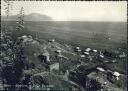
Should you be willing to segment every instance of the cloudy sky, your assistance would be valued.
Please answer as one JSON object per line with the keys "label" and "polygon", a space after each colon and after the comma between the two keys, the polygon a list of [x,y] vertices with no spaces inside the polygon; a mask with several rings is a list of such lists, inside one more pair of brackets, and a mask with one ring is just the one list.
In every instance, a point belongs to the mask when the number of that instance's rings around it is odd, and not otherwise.
{"label": "cloudy sky", "polygon": [[[53,20],[58,21],[112,21],[116,22],[117,21],[121,21],[126,22],[127,16],[127,2],[125,1],[116,2],[110,1],[102,1],[98,2],[94,1],[90,2],[84,1],[76,1],[78,2],[72,1],[73,2],[65,1],[66,2],[58,1],[14,1],[13,4],[13,10],[10,11],[11,15],[17,15],[21,7],[24,7],[25,13],[26,14],[34,13],[38,13],[50,16]],[[4,10],[4,6],[5,4],[2,0],[2,4],[1,6],[2,10],[1,11],[2,15],[5,15]]]}

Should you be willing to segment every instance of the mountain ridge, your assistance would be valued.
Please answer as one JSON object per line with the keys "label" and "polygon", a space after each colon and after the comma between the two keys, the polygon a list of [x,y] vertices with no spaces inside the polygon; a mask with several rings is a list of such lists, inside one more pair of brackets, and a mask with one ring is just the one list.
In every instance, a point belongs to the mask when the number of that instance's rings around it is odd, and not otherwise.
{"label": "mountain ridge", "polygon": [[[44,15],[37,13],[32,13],[28,15],[25,15],[24,20],[27,21],[52,21],[52,18],[46,15]],[[14,16],[9,16],[8,20],[6,16],[1,16],[1,20],[9,21],[13,21],[17,19],[18,15],[12,15]]]}

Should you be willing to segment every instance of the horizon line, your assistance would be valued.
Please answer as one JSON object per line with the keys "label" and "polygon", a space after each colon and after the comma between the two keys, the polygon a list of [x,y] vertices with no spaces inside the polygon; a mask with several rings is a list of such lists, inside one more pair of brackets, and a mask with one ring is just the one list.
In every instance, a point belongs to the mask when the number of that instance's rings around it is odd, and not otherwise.
{"label": "horizon line", "polygon": [[[55,20],[51,17],[48,15],[35,12],[27,14],[26,14],[23,16],[34,14],[38,14],[43,16],[44,15],[49,17],[53,20],[39,20],[42,21],[63,21],[76,22],[74,21],[79,22],[122,22],[127,23],[127,19],[126,21],[101,21],[95,20],[97,21],[93,20],[95,21],[91,20],[81,20],[83,21],[79,20]],[[8,15],[11,16],[17,16],[19,14],[14,14],[16,15]],[[2,16],[6,17],[6,15],[1,15],[1,17],[4,17]],[[16,20],[11,20],[13,21],[14,21]],[[6,20],[9,21],[10,21],[10,20]],[[28,20],[31,21],[33,20]],[[2,20],[2,18],[0,19]]]}

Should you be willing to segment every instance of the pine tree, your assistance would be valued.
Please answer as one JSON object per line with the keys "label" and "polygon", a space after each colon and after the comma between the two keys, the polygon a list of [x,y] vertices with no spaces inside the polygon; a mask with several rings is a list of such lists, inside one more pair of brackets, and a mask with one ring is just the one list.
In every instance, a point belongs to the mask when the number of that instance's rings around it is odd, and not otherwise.
{"label": "pine tree", "polygon": [[13,36],[12,36],[15,42],[17,38],[22,36],[22,34],[23,36],[25,31],[24,30],[24,23],[25,25],[24,18],[24,10],[22,6],[21,9],[19,12],[16,22],[16,27],[14,31],[13,32]]}

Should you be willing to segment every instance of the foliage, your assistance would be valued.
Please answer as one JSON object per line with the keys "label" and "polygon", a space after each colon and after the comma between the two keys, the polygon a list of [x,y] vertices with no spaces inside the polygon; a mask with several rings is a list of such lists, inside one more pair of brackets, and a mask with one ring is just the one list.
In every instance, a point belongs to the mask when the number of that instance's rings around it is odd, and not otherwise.
{"label": "foliage", "polygon": [[[1,61],[2,68],[2,72],[1,72],[4,85],[5,84],[10,85],[10,89],[9,87],[10,91],[13,87],[14,90],[15,85],[19,84],[21,83],[21,79],[23,76],[23,71],[25,64],[26,58],[24,54],[24,48],[22,44],[22,41],[24,41],[17,38],[20,37],[20,33],[15,39],[15,41],[12,36],[13,36],[13,33],[9,31],[8,26],[8,25],[6,26],[5,24],[5,28],[2,29],[2,33],[1,36],[2,34],[1,40],[2,38],[1,43],[1,53],[2,53],[1,57],[2,63]],[[18,25],[17,31],[20,30],[21,30],[21,24],[22,26],[22,31],[23,29],[23,17],[22,13],[23,15],[22,11],[23,13],[23,8],[21,8],[20,14],[18,22],[19,22]],[[8,1],[7,6],[7,18],[9,15],[9,5],[10,5]]]}
{"label": "foliage", "polygon": [[18,15],[18,17],[16,21],[16,29],[15,27],[14,31],[11,31],[14,33],[11,33],[15,36],[12,36],[15,41],[16,41],[17,38],[23,35],[24,35],[24,23],[25,25],[24,18],[24,10],[22,6],[21,9]]}
{"label": "foliage", "polygon": [[87,87],[87,91],[95,91],[93,90],[97,91],[101,89],[102,89],[102,87],[100,83],[94,79],[90,79],[90,83],[88,89]]}
{"label": "foliage", "polygon": [[5,6],[4,11],[5,9],[5,14],[7,15],[7,19],[8,18],[10,14],[10,10],[13,10],[12,4],[14,3],[8,0],[4,0],[4,2],[7,4],[3,6]]}

